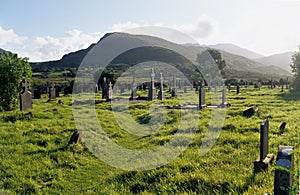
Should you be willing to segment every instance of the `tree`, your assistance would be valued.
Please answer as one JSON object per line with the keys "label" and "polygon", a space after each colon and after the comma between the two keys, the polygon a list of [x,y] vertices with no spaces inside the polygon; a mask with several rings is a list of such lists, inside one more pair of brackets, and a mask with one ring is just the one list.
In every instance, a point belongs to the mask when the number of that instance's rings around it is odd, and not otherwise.
{"label": "tree", "polygon": [[299,89],[300,91],[300,45],[299,47],[299,51],[293,54],[291,61],[291,64],[290,65],[292,69],[292,71],[294,74],[294,80],[293,82],[294,90],[298,91]]}
{"label": "tree", "polygon": [[30,79],[32,74],[30,64],[29,66],[28,58],[19,58],[17,54],[13,54],[9,52],[0,53],[0,93],[0,110],[6,110],[4,111],[12,110],[16,108],[20,93],[22,88],[21,87],[20,83],[24,77],[25,78]]}
{"label": "tree", "polygon": [[[221,54],[218,50],[212,49],[208,49],[204,52],[201,52],[203,53],[197,55],[197,61],[200,65],[201,70],[200,70],[202,75],[207,79],[209,79],[211,84],[216,84],[221,83],[225,72],[224,69],[226,67],[226,63]],[[205,75],[202,74],[204,73]]]}

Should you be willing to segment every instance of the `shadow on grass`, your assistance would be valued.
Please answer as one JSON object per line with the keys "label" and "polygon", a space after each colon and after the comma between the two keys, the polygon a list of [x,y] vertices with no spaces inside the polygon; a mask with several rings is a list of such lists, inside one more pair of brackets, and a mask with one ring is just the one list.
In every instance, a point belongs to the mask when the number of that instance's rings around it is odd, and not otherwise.
{"label": "shadow on grass", "polygon": [[282,100],[289,101],[293,101],[300,100],[300,91],[287,91],[289,92],[285,92],[278,94],[278,98]]}

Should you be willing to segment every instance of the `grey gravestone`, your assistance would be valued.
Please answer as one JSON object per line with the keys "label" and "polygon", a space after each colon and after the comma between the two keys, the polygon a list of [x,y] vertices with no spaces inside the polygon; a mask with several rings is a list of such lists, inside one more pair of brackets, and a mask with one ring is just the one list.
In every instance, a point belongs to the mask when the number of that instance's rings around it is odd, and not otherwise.
{"label": "grey gravestone", "polygon": [[262,121],[260,128],[260,157],[254,163],[254,167],[255,171],[258,171],[267,169],[269,164],[271,163],[274,157],[274,155],[272,154],[268,154],[268,142],[269,138],[268,135],[269,127],[269,123],[267,119],[266,119]]}
{"label": "grey gravestone", "polygon": [[171,92],[171,96],[174,97],[177,95],[177,90],[176,87],[177,89],[176,84],[176,78],[177,77],[173,76],[173,87]]}
{"label": "grey gravestone", "polygon": [[150,73],[151,79],[151,81],[149,85],[148,94],[148,100],[150,101],[156,99],[156,90],[154,80],[155,75],[154,70],[152,67],[151,71],[151,75]]}
{"label": "grey gravestone", "polygon": [[223,86],[222,93],[222,100],[221,107],[228,107],[231,105],[226,102],[226,90],[225,86]]}
{"label": "grey gravestone", "polygon": [[56,93],[55,84],[53,83],[51,83],[51,87],[49,93],[49,99],[52,100],[56,100]]}
{"label": "grey gravestone", "polygon": [[108,97],[108,86],[106,81],[106,77],[103,78],[102,91],[102,99],[107,99]]}
{"label": "grey gravestone", "polygon": [[286,89],[289,89],[289,83],[288,78],[287,76]]}
{"label": "grey gravestone", "polygon": [[244,109],[242,116],[250,118],[248,117],[250,117],[254,115],[258,110],[259,109],[255,106],[253,106],[249,108],[248,107],[245,111]]}
{"label": "grey gravestone", "polygon": [[240,86],[238,84],[236,87],[236,94],[239,94],[240,92]]}
{"label": "grey gravestone", "polygon": [[108,99],[106,100],[110,100],[109,101],[113,99],[113,90],[112,86],[113,86],[111,82],[109,82],[108,96]]}
{"label": "grey gravestone", "polygon": [[161,72],[160,75],[160,90],[158,94],[158,99],[160,100],[164,100],[165,99],[165,95],[163,91],[163,76]]}
{"label": "grey gravestone", "polygon": [[183,91],[184,89],[184,93],[187,93],[187,87],[185,85]]}
{"label": "grey gravestone", "polygon": [[135,80],[135,78],[133,78],[131,89],[131,95],[130,100],[136,100],[138,98],[137,93],[137,86]]}
{"label": "grey gravestone", "polygon": [[41,99],[41,91],[40,87],[37,87],[33,89],[33,98],[36,99]]}
{"label": "grey gravestone", "polygon": [[[274,195],[289,195],[290,188],[293,186],[293,174],[285,170],[277,169],[275,170],[274,185]],[[288,170],[294,170],[294,154],[290,152],[292,152],[294,148],[293,146],[279,146],[276,163],[276,166],[279,166],[284,168]]]}
{"label": "grey gravestone", "polygon": [[199,97],[199,108],[201,109],[205,107],[206,107],[205,100],[205,89],[203,85],[202,86],[202,82],[200,82]]}
{"label": "grey gravestone", "polygon": [[286,122],[283,122],[280,126],[279,131],[280,129],[280,135],[282,135],[284,131],[286,126]]}
{"label": "grey gravestone", "polygon": [[27,79],[23,79],[21,83],[21,86],[23,89],[22,93],[20,95],[20,110],[23,111],[27,110],[32,109],[32,94],[29,90],[30,83],[29,82]]}

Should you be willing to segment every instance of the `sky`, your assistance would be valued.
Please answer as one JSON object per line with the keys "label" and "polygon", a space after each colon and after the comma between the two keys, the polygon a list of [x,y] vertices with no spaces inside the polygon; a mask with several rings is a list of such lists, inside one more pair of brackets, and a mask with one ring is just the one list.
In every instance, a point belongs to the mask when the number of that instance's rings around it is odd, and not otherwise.
{"label": "sky", "polygon": [[0,48],[14,52],[23,57],[29,57],[30,62],[53,60],[58,60],[65,54],[85,48],[91,44],[98,42],[103,35],[108,32],[122,31],[131,28],[147,26],[160,26],[178,30],[192,37],[201,45],[205,45],[221,43],[231,43],[264,55],[270,55],[290,51],[297,51],[300,44],[300,0],[153,0],[149,1],[143,0],[88,0],[84,1],[74,0],[50,0],[46,1],[30,0],[25,1],[19,0],[0,0]]}

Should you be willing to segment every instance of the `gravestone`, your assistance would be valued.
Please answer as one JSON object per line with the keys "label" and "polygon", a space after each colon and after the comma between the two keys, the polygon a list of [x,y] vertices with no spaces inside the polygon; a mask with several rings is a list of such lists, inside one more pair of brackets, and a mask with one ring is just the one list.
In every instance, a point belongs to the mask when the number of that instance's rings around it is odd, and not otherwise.
{"label": "gravestone", "polygon": [[294,148],[293,146],[279,146],[276,162],[276,166],[281,167],[288,170],[277,169],[275,170],[274,185],[274,195],[287,195],[291,194],[289,192],[290,190],[293,185],[293,174],[288,171],[293,170],[294,170],[294,154],[290,152],[292,152]]}
{"label": "gravestone", "polygon": [[60,97],[60,93],[61,89],[60,87],[56,87],[55,91],[56,97]]}
{"label": "gravestone", "polygon": [[108,96],[107,100],[110,101],[113,99],[113,90],[112,86],[113,86],[111,82],[109,82]]}
{"label": "gravestone", "polygon": [[67,147],[72,144],[78,144],[76,143],[84,144],[84,143],[81,137],[82,137],[82,132],[77,130],[71,135],[71,136],[68,142],[66,147]]}
{"label": "gravestone", "polygon": [[108,97],[108,86],[106,81],[106,77],[103,78],[102,91],[102,99],[107,99]]}
{"label": "gravestone", "polygon": [[51,83],[51,87],[49,91],[49,100],[56,100],[56,93],[55,84],[53,83]]}
{"label": "gravestone", "polygon": [[280,129],[280,135],[282,135],[284,131],[286,126],[286,122],[283,122],[280,126],[279,131]]}
{"label": "gravestone", "polygon": [[136,100],[138,98],[137,93],[137,86],[135,80],[135,78],[133,78],[133,80],[131,88],[131,95],[130,100]]}
{"label": "gravestone", "polygon": [[236,94],[239,94],[240,92],[240,88],[239,84],[237,84],[236,89]]}
{"label": "gravestone", "polygon": [[258,111],[258,109],[255,105],[251,107],[246,109],[245,111],[244,109],[242,116],[250,118],[251,117]]}
{"label": "gravestone", "polygon": [[227,107],[231,106],[230,105],[230,104],[226,102],[226,90],[225,86],[223,86],[222,91],[222,101],[221,106],[222,108]]}
{"label": "gravestone", "polygon": [[262,121],[260,128],[260,157],[254,163],[254,170],[256,171],[265,170],[269,167],[268,166],[272,161],[274,157],[274,154],[268,154],[268,142],[269,138],[268,135],[269,127],[269,123],[267,119],[266,119]]}
{"label": "gravestone", "polygon": [[286,89],[289,89],[289,85],[288,76],[287,78],[286,85]]}
{"label": "gravestone", "polygon": [[21,83],[21,86],[23,90],[21,94],[20,95],[20,110],[23,111],[32,109],[32,94],[29,90],[30,84],[28,80],[27,79],[23,79]]}
{"label": "gravestone", "polygon": [[151,78],[151,82],[149,83],[148,96],[148,100],[151,101],[156,99],[156,91],[154,77],[155,77],[154,68],[153,69],[152,67],[150,76]]}
{"label": "gravestone", "polygon": [[206,107],[205,100],[205,89],[203,85],[202,86],[202,81],[200,82],[199,97],[199,109],[201,109],[205,107]]}
{"label": "gravestone", "polygon": [[173,76],[173,87],[171,93],[171,97],[175,97],[177,94],[176,80],[176,78],[177,77]]}
{"label": "gravestone", "polygon": [[41,99],[41,91],[40,87],[37,87],[33,89],[33,98],[36,99]]}
{"label": "gravestone", "polygon": [[163,77],[161,72],[160,75],[160,90],[158,94],[158,99],[160,100],[164,100],[165,99],[165,95],[163,91]]}

